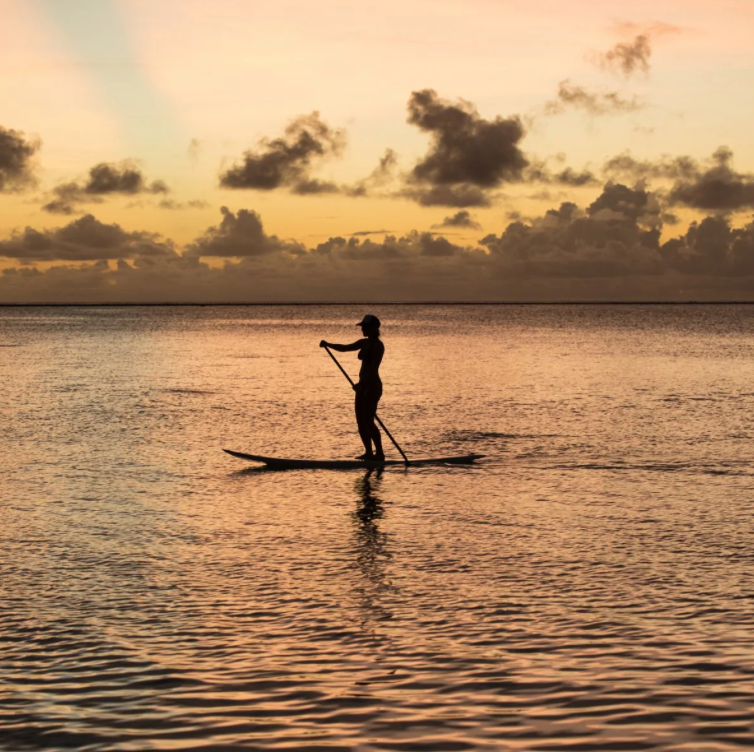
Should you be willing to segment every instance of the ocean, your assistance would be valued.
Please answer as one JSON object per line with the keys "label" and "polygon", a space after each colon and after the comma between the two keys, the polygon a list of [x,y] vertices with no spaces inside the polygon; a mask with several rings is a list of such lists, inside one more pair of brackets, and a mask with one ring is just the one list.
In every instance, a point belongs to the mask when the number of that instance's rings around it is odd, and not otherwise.
{"label": "ocean", "polygon": [[[359,306],[0,308],[0,615],[0,750],[433,750],[650,750],[704,752],[751,748],[754,733],[754,305]],[[228,456],[221,449],[284,457],[351,458],[362,451],[353,416],[353,392],[318,341],[351,342],[360,336],[356,325],[368,311],[381,317],[386,350],[380,416],[409,457],[484,453],[479,464],[368,471],[266,470]],[[353,376],[359,371],[354,354],[336,356]]]}

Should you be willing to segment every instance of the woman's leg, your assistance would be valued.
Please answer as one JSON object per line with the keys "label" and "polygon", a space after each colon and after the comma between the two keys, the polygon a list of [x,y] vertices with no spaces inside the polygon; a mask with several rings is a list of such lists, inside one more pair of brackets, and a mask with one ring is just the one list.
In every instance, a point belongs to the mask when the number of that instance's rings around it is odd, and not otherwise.
{"label": "woman's leg", "polygon": [[376,415],[378,403],[382,394],[381,387],[374,391],[368,405],[368,426],[370,439],[374,442],[376,459],[384,459],[384,453],[382,445],[381,434],[376,423]]}
{"label": "woman's leg", "polygon": [[379,459],[384,459],[384,453],[382,445],[381,434],[374,420],[373,419],[370,429],[370,435],[375,447],[375,456]]}
{"label": "woman's leg", "polygon": [[371,434],[369,422],[369,411],[362,394],[357,393],[355,400],[355,409],[357,425],[360,437],[365,448],[365,452],[362,458],[371,458],[373,455],[371,443]]}

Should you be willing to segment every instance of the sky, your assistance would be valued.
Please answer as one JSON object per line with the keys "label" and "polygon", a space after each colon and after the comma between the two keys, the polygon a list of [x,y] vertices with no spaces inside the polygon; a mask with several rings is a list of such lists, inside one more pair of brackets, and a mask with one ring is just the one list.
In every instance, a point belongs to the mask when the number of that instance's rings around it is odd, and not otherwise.
{"label": "sky", "polygon": [[0,0],[0,303],[473,301],[754,300],[754,45],[754,4],[749,0],[635,0],[631,4],[594,0],[365,0],[361,2],[291,0]]}

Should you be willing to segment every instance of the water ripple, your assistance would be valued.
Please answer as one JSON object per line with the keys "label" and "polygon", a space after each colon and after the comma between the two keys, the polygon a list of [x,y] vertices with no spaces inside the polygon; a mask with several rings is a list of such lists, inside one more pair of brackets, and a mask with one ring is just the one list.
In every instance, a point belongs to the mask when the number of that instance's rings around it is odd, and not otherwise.
{"label": "water ripple", "polygon": [[4,491],[0,506],[0,749],[10,752],[71,750],[407,750],[661,750],[665,752],[723,752],[752,747],[754,726],[754,532],[749,432],[754,309],[718,310],[591,309],[576,316],[570,309],[443,309],[443,334],[424,331],[433,309],[391,309],[383,418],[412,455],[473,450],[489,455],[477,468],[419,468],[347,473],[279,472],[245,469],[219,450],[232,438],[240,448],[284,455],[348,456],[356,451],[350,391],[313,343],[357,313],[346,309],[133,310],[105,316],[14,310],[3,335],[24,344],[0,367],[6,394],[0,410]]}

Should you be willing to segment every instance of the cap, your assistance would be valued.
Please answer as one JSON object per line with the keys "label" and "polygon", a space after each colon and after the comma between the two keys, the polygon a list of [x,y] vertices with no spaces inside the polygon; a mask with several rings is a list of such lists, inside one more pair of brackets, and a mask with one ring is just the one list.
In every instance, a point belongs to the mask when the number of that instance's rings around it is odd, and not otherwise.
{"label": "cap", "polygon": [[364,326],[378,328],[380,327],[381,323],[377,316],[368,314],[363,317],[362,321],[356,326]]}

